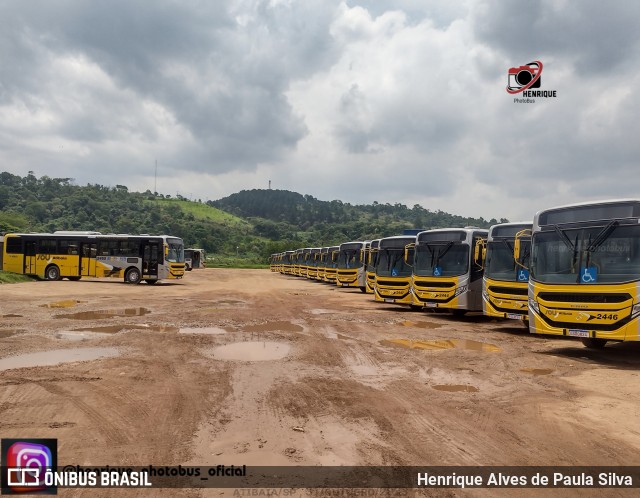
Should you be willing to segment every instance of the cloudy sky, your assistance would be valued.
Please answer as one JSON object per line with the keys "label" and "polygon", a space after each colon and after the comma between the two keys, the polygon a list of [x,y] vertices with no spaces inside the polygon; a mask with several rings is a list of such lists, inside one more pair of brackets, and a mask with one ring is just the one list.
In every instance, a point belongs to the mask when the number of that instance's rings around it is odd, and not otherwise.
{"label": "cloudy sky", "polygon": [[[74,178],[77,184],[127,185],[133,191],[153,190],[157,163],[157,191],[208,201],[245,189],[268,187],[291,190],[323,199],[359,203],[400,203],[484,218],[531,219],[536,210],[570,202],[638,196],[640,140],[634,123],[640,114],[640,99],[635,89],[640,81],[640,4],[626,0],[289,0],[146,1],[27,0],[0,2],[0,169],[14,174]],[[558,97],[517,104],[506,90],[508,68],[542,61],[541,90],[556,90]]]}

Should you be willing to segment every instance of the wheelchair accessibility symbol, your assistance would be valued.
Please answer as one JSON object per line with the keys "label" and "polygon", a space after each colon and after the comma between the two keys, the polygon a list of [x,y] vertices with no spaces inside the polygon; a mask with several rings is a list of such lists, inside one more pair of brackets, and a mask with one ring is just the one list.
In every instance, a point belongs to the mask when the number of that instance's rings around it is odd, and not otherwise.
{"label": "wheelchair accessibility symbol", "polygon": [[438,277],[442,275],[442,268],[439,266],[435,266],[433,272],[433,276],[434,276]]}
{"label": "wheelchair accessibility symbol", "polygon": [[597,269],[594,265],[590,267],[581,267],[580,272],[580,283],[593,283],[597,282]]}
{"label": "wheelchair accessibility symbol", "polygon": [[520,282],[527,282],[529,279],[529,271],[525,269],[520,269],[518,272],[517,277],[517,281]]}

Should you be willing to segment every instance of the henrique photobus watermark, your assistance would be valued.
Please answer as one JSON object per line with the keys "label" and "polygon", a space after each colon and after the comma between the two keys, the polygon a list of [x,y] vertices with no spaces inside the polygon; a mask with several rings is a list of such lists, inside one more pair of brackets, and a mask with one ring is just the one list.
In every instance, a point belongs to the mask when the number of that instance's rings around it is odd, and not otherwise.
{"label": "henrique photobus watermark", "polygon": [[517,67],[508,68],[508,82],[506,90],[509,94],[514,95],[513,103],[535,103],[537,99],[557,98],[557,90],[540,90],[541,86],[541,78],[543,67],[543,63],[537,60]]}

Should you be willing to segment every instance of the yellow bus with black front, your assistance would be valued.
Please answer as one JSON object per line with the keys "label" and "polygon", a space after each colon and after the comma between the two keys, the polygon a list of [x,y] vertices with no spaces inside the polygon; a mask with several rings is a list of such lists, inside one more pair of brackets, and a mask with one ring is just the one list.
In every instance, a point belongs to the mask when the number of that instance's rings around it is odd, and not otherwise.
{"label": "yellow bus with black front", "polygon": [[307,278],[315,280],[318,278],[319,263],[321,262],[319,260],[321,248],[311,248],[307,256]]}
{"label": "yellow bus with black front", "polygon": [[462,315],[468,311],[482,311],[482,295],[483,257],[488,231],[473,227],[438,229],[421,232],[416,236],[415,253],[413,260],[412,293],[414,306],[449,310],[458,315]]}
{"label": "yellow bus with black front", "polygon": [[364,244],[362,241],[352,241],[340,245],[337,257],[337,265],[336,284],[341,287],[359,287],[362,274],[364,270],[362,260],[362,255]]}
{"label": "yellow bus with black front", "polygon": [[183,278],[184,272],[184,245],[182,239],[170,236],[128,235],[104,235],[98,232],[56,232],[52,234],[40,233],[27,234],[15,233],[6,234],[3,257],[3,271],[31,275],[47,280],[59,280],[64,277],[73,280],[79,280],[83,277],[102,277],[123,278],[125,283],[138,284],[141,280],[154,285],[158,280]]}
{"label": "yellow bus with black front", "polygon": [[282,253],[282,258],[281,273],[288,275],[292,275],[294,271],[294,265],[295,251],[288,250]]}
{"label": "yellow bus with black front", "polygon": [[329,251],[329,247],[321,247],[319,253],[317,256],[318,260],[317,276],[317,280],[324,282],[325,280],[326,270],[328,261]]}
{"label": "yellow bus with black front", "polygon": [[324,281],[332,284],[336,284],[337,272],[337,267],[338,255],[340,247],[338,246],[330,246],[327,251],[324,277]]}
{"label": "yellow bus with black front", "polygon": [[416,236],[393,236],[380,239],[378,247],[375,275],[374,300],[380,302],[403,304],[412,304],[412,299],[410,291],[412,268],[405,258],[407,251],[412,255],[413,253],[407,247],[415,244]]}
{"label": "yellow bus with black front", "polygon": [[380,239],[375,239],[370,242],[369,249],[366,261],[365,274],[365,292],[372,295],[375,291],[375,280],[377,259]]}
{"label": "yellow bus with black front", "polygon": [[528,304],[527,300],[529,273],[530,246],[532,222],[513,222],[500,224],[491,226],[488,234],[485,259],[483,283],[483,311],[486,316],[519,320],[528,322]]}
{"label": "yellow bus with black front", "polygon": [[640,200],[625,199],[566,205],[541,211],[534,216],[532,233],[529,293],[529,325],[531,333],[578,337],[589,347],[601,348],[609,341],[640,341]]}

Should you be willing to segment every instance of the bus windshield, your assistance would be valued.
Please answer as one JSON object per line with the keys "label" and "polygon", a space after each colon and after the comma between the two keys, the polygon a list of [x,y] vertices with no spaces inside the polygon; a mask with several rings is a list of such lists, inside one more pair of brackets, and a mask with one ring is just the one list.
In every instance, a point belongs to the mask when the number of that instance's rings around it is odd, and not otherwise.
{"label": "bus windshield", "polygon": [[404,277],[412,275],[412,268],[404,262],[404,248],[386,248],[384,249],[380,249],[377,253],[377,257],[376,274],[379,276]]}
{"label": "bus windshield", "polygon": [[514,253],[513,240],[506,240],[502,240],[492,241],[487,244],[487,258],[485,264],[485,274],[488,278],[505,281],[517,281],[517,271],[523,267],[528,268],[530,251],[530,241],[521,241],[520,246],[520,257],[519,261],[520,265],[517,265],[514,259]]}
{"label": "bus windshield", "polygon": [[414,268],[413,270],[416,275],[423,276],[459,276],[467,273],[469,264],[469,245],[451,241],[446,243],[423,243],[416,246],[416,252]]}
{"label": "bus windshield", "polygon": [[531,278],[543,283],[622,283],[640,279],[640,226],[618,226],[610,224],[605,227],[594,227],[563,230],[557,227],[554,231],[536,233],[531,265]]}
{"label": "bus windshield", "polygon": [[167,239],[168,249],[167,260],[170,262],[175,262],[180,263],[185,261],[184,250],[184,246],[182,240],[174,238]]}
{"label": "bus windshield", "polygon": [[350,269],[359,268],[362,264],[360,257],[361,252],[360,249],[344,249],[339,252],[337,266],[338,269]]}

